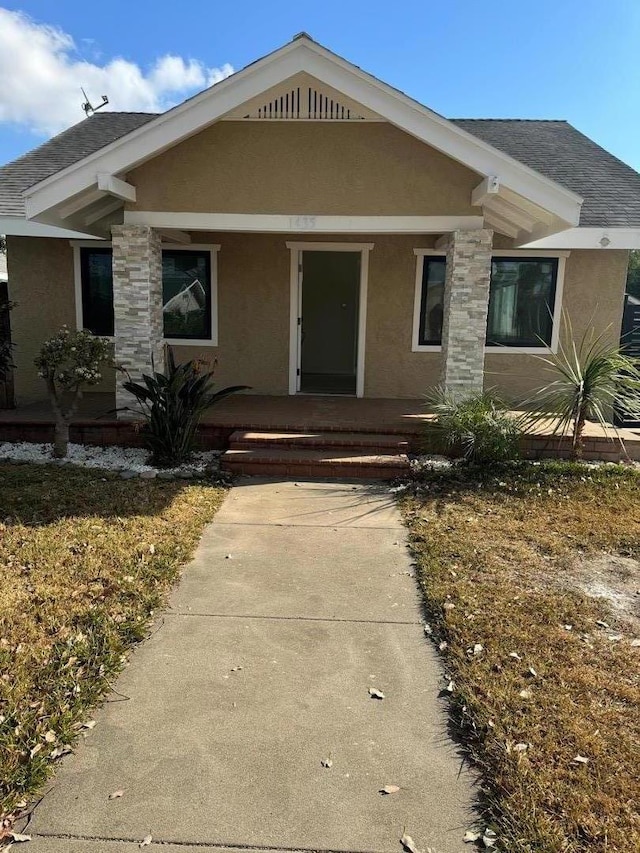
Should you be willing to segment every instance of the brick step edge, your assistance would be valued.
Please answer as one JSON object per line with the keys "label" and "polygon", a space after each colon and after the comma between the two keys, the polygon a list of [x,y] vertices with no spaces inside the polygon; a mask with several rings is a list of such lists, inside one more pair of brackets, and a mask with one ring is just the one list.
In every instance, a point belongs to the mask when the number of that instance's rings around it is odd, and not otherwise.
{"label": "brick step edge", "polygon": [[264,462],[236,461],[228,464],[223,461],[222,470],[235,475],[272,477],[350,479],[389,480],[406,477],[408,469],[403,467],[378,466],[374,464],[360,465],[327,464],[295,462]]}
{"label": "brick step edge", "polygon": [[407,453],[410,443],[403,437],[372,433],[328,432],[306,433],[299,431],[294,432],[276,431],[235,431],[229,438],[230,449],[245,449],[250,450],[262,448],[308,448],[320,450],[335,448],[354,450],[367,450],[374,453],[378,451],[382,455]]}

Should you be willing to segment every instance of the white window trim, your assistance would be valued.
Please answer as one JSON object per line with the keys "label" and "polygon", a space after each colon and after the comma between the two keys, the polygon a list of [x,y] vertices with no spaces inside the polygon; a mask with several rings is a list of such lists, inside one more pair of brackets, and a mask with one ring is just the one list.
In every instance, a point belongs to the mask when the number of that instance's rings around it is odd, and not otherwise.
{"label": "white window trim", "polygon": [[424,352],[439,353],[443,350],[441,345],[424,345],[419,343],[420,318],[420,314],[422,299],[422,283],[424,264],[424,258],[428,256],[446,256],[446,250],[437,250],[433,248],[417,248],[413,250],[416,257],[416,274],[414,300],[413,327],[412,334],[412,352]]}
{"label": "white window trim", "polygon": [[369,253],[374,247],[374,243],[350,243],[285,241],[291,253],[290,268],[290,334],[289,357],[289,395],[299,394],[299,374],[301,354],[301,328],[297,320],[300,315],[301,289],[301,252],[306,251],[328,251],[361,252],[358,329],[356,377],[356,398],[364,397],[366,325],[369,258]]}
{"label": "white window trim", "polygon": [[[563,296],[566,260],[572,253],[568,250],[545,250],[509,249],[499,250],[492,250],[492,257],[537,257],[554,258],[558,260],[556,287],[552,323],[552,335],[550,347],[514,347],[497,345],[484,347],[485,354],[548,354],[557,353],[559,343],[560,327],[560,318],[563,301]],[[412,341],[412,352],[441,352],[443,347],[436,345],[419,345],[420,312],[422,299],[422,283],[424,260],[424,256],[440,256],[445,255],[446,251],[429,248],[413,248],[416,256],[416,273],[415,284]]]}
{"label": "white window trim", "polygon": [[[173,346],[187,346],[214,347],[218,346],[218,266],[217,262],[218,254],[221,248],[221,244],[180,244],[162,242],[162,250],[181,251],[198,250],[210,252],[211,290],[211,338],[197,339],[169,338],[163,338],[163,343]],[[80,332],[83,328],[83,313],[80,248],[112,248],[112,242],[101,240],[70,240],[73,252],[75,307],[76,328]],[[106,340],[115,341],[115,336],[103,336]]]}

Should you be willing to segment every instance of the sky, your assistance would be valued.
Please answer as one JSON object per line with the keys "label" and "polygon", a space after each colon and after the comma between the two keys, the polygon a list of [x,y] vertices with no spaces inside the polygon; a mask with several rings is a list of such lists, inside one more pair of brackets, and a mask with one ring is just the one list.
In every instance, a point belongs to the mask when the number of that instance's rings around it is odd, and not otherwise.
{"label": "sky", "polygon": [[536,118],[564,119],[629,164],[640,171],[640,0],[419,0],[415,2],[368,0],[283,1],[227,0],[109,0],[103,4],[90,0],[24,0],[16,3],[0,0],[0,164],[9,161],[83,118],[81,86],[95,106],[106,93],[112,110],[160,111],[171,106],[278,47],[303,30],[332,50],[447,117]]}

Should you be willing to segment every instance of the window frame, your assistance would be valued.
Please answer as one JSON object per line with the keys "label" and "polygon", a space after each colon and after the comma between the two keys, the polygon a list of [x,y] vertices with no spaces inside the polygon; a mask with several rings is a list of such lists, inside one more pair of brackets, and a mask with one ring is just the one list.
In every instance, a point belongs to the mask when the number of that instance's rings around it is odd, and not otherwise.
{"label": "window frame", "polygon": [[[485,337],[484,354],[546,354],[557,353],[560,334],[560,319],[563,302],[563,296],[566,265],[566,260],[571,254],[571,250],[493,249],[491,258],[513,258],[521,260],[528,259],[552,259],[557,261],[557,272],[555,294],[552,318],[551,346],[527,346],[487,345]],[[443,345],[424,345],[419,343],[422,299],[422,282],[425,256],[441,257],[446,254],[442,249],[428,248],[414,248],[413,252],[416,257],[416,266],[412,340],[412,352],[440,353]]]}
{"label": "window frame", "polygon": [[[208,243],[186,243],[182,244],[163,242],[161,247],[162,251],[188,251],[209,252],[210,282],[211,337],[203,339],[185,338],[163,338],[163,343],[173,346],[188,346],[211,347],[218,346],[218,265],[217,260],[221,245]],[[85,248],[106,249],[112,248],[112,242],[91,240],[79,241],[70,241],[73,250],[74,260],[75,302],[76,327],[79,331],[83,329],[83,298],[81,249]],[[115,336],[99,336],[111,341],[115,341]]]}
{"label": "window frame", "polygon": [[422,290],[425,257],[438,258],[446,257],[446,251],[440,250],[433,248],[414,248],[414,254],[416,257],[416,271],[414,301],[414,309],[412,339],[412,352],[425,352],[438,353],[442,351],[442,344],[420,344],[421,311],[423,295]]}
{"label": "window frame", "polygon": [[506,250],[492,250],[492,258],[504,259],[511,258],[518,260],[555,260],[557,264],[554,303],[552,314],[552,329],[550,346],[511,346],[503,344],[486,344],[486,335],[484,350],[485,354],[500,354],[504,353],[519,354],[548,354],[557,353],[560,333],[560,317],[562,308],[566,258],[570,255],[570,251],[528,250],[506,249]]}

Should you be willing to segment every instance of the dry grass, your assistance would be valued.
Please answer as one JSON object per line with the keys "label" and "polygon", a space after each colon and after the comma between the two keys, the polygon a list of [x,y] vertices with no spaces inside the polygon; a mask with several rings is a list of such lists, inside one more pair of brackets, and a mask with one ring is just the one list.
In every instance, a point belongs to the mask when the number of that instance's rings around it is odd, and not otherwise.
{"label": "dry grass", "polygon": [[[482,771],[484,820],[492,821],[505,851],[629,853],[640,849],[640,649],[631,646],[634,627],[597,600],[585,596],[572,581],[581,559],[605,553],[634,558],[640,557],[640,475],[614,466],[592,470],[570,464],[522,465],[497,474],[469,470],[428,476],[403,504],[436,643],[446,641],[445,665],[455,682],[451,714],[464,742]],[[574,762],[577,754],[588,758],[587,765]],[[598,619],[610,623],[610,630],[596,625]],[[484,647],[477,655],[472,652],[475,643]],[[613,641],[608,637],[620,634],[624,639]]]}
{"label": "dry grass", "polygon": [[0,814],[10,814],[24,798],[38,789],[51,773],[57,755],[74,742],[90,710],[106,693],[125,662],[127,649],[145,636],[153,610],[163,603],[182,563],[190,556],[205,524],[212,518],[225,492],[212,486],[138,480],[123,481],[117,477],[68,468],[0,465]]}

